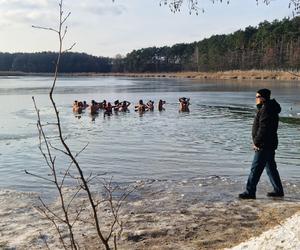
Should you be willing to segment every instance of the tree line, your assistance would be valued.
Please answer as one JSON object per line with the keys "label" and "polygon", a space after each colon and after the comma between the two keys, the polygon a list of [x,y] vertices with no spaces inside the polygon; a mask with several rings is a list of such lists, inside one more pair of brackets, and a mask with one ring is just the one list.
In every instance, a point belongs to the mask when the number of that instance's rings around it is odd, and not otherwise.
{"label": "tree line", "polygon": [[[198,42],[176,44],[172,46],[156,47],[152,47],[135,50],[129,53],[125,57],[117,56],[113,58],[91,56],[84,53],[74,53],[70,52],[63,54],[61,64],[59,71],[67,73],[76,72],[99,72],[103,73],[116,72],[167,72],[190,71],[213,71],[236,70],[248,70],[252,69],[267,70],[300,70],[300,17],[296,17],[292,19],[287,18],[280,21],[276,20],[272,22],[265,21],[261,23],[256,27],[249,26],[243,30],[239,30],[231,34],[225,35],[215,35]],[[57,54],[53,52],[41,52],[39,53],[0,53],[0,71],[46,72],[54,72],[54,64]]]}
{"label": "tree line", "polygon": [[266,21],[262,22],[256,27],[249,26],[244,30],[240,30],[228,35],[215,35],[201,41],[188,44],[177,44],[171,47],[154,47],[135,50],[128,54],[123,60],[120,71],[137,72],[193,71],[211,71],[234,70],[267,69],[269,70],[288,69],[300,70],[300,16],[290,20],[286,18],[281,21],[276,20],[270,23]]}
{"label": "tree line", "polygon": [[[54,52],[39,52],[37,53],[0,53],[0,71],[18,71],[32,73],[30,72],[39,73],[47,73],[54,72],[55,68],[55,64],[58,54]],[[99,57],[93,56],[83,53],[78,53],[68,52],[61,55],[61,62],[59,70],[61,72],[67,73],[88,72],[100,72],[104,73],[111,72],[112,64],[112,59],[105,57]]]}

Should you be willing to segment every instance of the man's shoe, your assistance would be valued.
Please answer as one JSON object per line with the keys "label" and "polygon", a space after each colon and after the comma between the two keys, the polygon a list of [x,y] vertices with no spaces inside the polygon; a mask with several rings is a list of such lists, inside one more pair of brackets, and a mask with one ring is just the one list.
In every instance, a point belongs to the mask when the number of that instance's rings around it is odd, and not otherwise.
{"label": "man's shoe", "polygon": [[284,197],[284,193],[279,193],[274,191],[272,192],[268,192],[267,195],[269,197]]}
{"label": "man's shoe", "polygon": [[254,194],[250,194],[246,192],[244,192],[238,195],[240,196],[237,196],[241,199],[256,199],[256,195]]}

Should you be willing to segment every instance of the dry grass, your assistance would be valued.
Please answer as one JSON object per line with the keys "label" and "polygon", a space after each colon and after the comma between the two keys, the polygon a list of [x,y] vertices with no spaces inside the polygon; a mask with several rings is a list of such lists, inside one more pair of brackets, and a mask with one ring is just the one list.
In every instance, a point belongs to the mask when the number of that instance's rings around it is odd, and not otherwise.
{"label": "dry grass", "polygon": [[[244,70],[246,71],[238,70],[234,70],[232,71],[206,72],[178,72],[170,73],[166,72],[156,73],[97,73],[72,73],[60,74],[63,76],[112,76],[126,77],[157,78],[178,78],[201,79],[208,79],[215,80],[213,79],[226,80],[273,80],[300,81],[300,72],[279,71],[257,70]],[[0,76],[23,76],[27,75],[46,76],[52,76],[52,74],[46,73],[36,73],[14,72],[6,72],[2,71],[4,72],[0,72]]]}
{"label": "dry grass", "polygon": [[97,75],[108,76],[113,75],[113,76],[136,77],[171,78],[180,78],[201,79],[209,79],[232,80],[288,80],[288,81],[292,80],[299,81],[300,79],[300,73],[296,72],[280,71],[255,70],[242,71],[240,70],[234,70],[232,71],[208,72],[187,72],[165,73],[119,73],[97,74],[89,74],[92,75]]}

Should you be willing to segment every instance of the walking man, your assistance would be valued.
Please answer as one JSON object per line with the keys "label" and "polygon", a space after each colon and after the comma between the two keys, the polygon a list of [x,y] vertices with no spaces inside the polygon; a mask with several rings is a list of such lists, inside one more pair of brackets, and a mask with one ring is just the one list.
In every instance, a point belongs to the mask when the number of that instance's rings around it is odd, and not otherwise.
{"label": "walking man", "polygon": [[259,89],[256,94],[256,102],[257,110],[252,129],[253,148],[255,153],[247,183],[245,192],[238,195],[240,199],[256,199],[256,188],[264,168],[266,168],[267,174],[273,187],[273,191],[268,193],[267,196],[272,197],[283,197],[284,193],[282,185],[275,160],[275,151],[278,145],[277,128],[278,130],[279,115],[281,108],[278,102],[274,99],[270,99],[271,93],[270,89]]}

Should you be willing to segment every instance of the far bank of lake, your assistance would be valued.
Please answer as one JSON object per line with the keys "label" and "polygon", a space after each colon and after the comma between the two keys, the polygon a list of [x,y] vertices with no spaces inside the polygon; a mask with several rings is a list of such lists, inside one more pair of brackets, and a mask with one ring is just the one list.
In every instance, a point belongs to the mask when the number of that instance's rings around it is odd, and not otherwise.
{"label": "far bank of lake", "polygon": [[[86,77],[105,76],[128,77],[149,78],[183,78],[196,79],[219,80],[267,80],[290,81],[300,81],[300,72],[296,71],[290,71],[268,70],[233,70],[231,71],[203,72],[161,72],[157,73],[147,72],[142,73],[126,72],[116,73],[118,72],[102,73],[83,72],[81,73],[60,73],[61,76],[82,76]],[[52,76],[52,73],[18,72],[4,71],[0,71],[0,76]]]}

